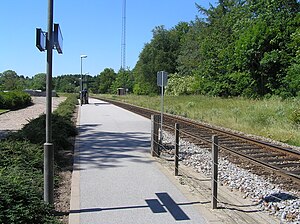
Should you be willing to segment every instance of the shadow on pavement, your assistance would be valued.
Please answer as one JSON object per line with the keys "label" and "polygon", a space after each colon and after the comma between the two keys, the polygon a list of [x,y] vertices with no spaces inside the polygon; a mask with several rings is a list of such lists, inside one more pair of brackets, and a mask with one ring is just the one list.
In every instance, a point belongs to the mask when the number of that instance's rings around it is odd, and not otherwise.
{"label": "shadow on pavement", "polygon": [[90,208],[85,208],[77,210],[70,210],[70,213],[84,213],[101,212],[115,210],[123,210],[140,209],[149,208],[154,213],[165,213],[169,212],[176,221],[190,220],[190,219],[186,213],[179,207],[182,206],[189,206],[197,204],[206,204],[211,202],[192,202],[176,203],[171,197],[168,193],[164,192],[161,193],[156,193],[158,199],[146,199],[145,201],[147,205],[143,205],[123,206],[116,207]]}
{"label": "shadow on pavement", "polygon": [[93,131],[94,128],[102,124],[89,124],[80,126],[80,136],[76,139],[77,147],[80,152],[79,157],[80,166],[75,166],[73,170],[83,170],[87,168],[110,168],[123,166],[120,163],[125,159],[135,162],[148,163],[153,162],[146,157],[145,157],[144,153],[150,153],[150,138],[149,133],[137,132],[126,132],[122,133],[114,132],[109,132]]}

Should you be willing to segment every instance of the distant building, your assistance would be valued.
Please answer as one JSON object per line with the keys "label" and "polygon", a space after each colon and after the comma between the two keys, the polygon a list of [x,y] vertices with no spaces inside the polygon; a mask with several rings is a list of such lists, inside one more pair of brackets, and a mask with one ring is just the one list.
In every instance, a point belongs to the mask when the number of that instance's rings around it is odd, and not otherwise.
{"label": "distant building", "polygon": [[[32,96],[37,96],[44,97],[46,96],[46,92],[45,91],[37,90],[27,89],[23,91],[31,95]],[[57,97],[57,94],[55,90],[52,90],[52,97]]]}
{"label": "distant building", "polygon": [[117,93],[119,95],[125,95],[126,91],[125,92],[125,88],[118,88]]}

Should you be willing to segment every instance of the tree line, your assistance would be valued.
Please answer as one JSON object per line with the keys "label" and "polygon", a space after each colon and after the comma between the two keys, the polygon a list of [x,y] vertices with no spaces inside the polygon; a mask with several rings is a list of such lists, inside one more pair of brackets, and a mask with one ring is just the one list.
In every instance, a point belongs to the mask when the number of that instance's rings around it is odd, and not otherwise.
{"label": "tree line", "polygon": [[[272,95],[278,95],[282,97],[292,97],[300,95],[300,4],[298,0],[219,0],[216,6],[211,5],[208,9],[196,4],[199,14],[192,22],[181,22],[167,30],[163,25],[153,28],[153,38],[145,44],[133,69],[121,69],[117,72],[110,68],[106,68],[97,76],[84,76],[89,82],[89,90],[95,93],[116,93],[117,88],[125,88],[130,92],[137,94],[156,94],[160,92],[156,82],[156,75],[158,71],[166,71],[170,74],[166,93],[175,95],[190,94],[201,94],[217,96],[234,96],[257,97]],[[31,78],[19,77],[18,82],[13,83],[16,76],[12,70],[0,73],[0,90],[4,87],[9,88],[18,88],[22,85],[36,89],[45,88],[45,74],[38,74]],[[79,92],[80,86],[80,75],[74,74],[53,77],[53,87],[56,91],[71,92]],[[5,76],[11,76],[8,80]]]}
{"label": "tree line", "polygon": [[218,6],[211,6],[207,9],[195,4],[201,14],[205,15],[205,20],[198,17],[192,22],[181,22],[171,29],[167,29],[163,26],[156,27],[153,31],[153,39],[145,45],[133,70],[136,82],[133,90],[139,94],[157,92],[155,77],[157,71],[164,70],[172,74],[167,90],[170,94],[193,94],[197,93],[218,96],[239,96],[256,97],[268,95],[279,95],[285,97],[300,95],[300,27],[299,2],[295,0],[219,0]]}
{"label": "tree line", "polygon": [[[111,68],[105,68],[99,75],[95,76],[87,75],[83,75],[82,79],[83,83],[83,88],[88,88],[90,92],[95,93],[116,93],[118,88],[126,88],[128,92],[133,92],[134,79],[130,70],[126,70],[120,69],[117,73]],[[19,76],[15,71],[11,70],[6,70],[0,74],[0,91],[22,91],[26,89],[29,89],[45,91],[46,89],[46,73],[39,73],[30,78],[22,75]],[[75,93],[79,93],[81,84],[81,74],[67,74],[52,78],[52,88],[58,92]]]}

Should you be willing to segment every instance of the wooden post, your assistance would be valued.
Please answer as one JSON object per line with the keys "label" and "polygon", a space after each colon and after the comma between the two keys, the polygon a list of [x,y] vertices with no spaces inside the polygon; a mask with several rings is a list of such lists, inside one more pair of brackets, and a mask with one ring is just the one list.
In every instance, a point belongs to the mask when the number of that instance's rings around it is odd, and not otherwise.
{"label": "wooden post", "polygon": [[151,115],[151,155],[154,157],[159,157],[158,137],[159,123],[159,115]]}
{"label": "wooden post", "polygon": [[175,123],[175,176],[178,176],[178,167],[179,163],[178,165],[179,157],[179,124],[177,123]]}
{"label": "wooden post", "polygon": [[212,157],[213,161],[212,168],[212,209],[216,209],[217,207],[217,194],[218,176],[218,137],[214,135],[212,137]]}

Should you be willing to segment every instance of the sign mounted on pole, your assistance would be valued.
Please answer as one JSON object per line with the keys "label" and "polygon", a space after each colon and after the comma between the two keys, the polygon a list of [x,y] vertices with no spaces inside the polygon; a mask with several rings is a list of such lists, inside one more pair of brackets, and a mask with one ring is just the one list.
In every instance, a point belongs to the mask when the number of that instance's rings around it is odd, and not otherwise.
{"label": "sign mounted on pole", "polygon": [[158,72],[157,73],[157,85],[160,86],[167,86],[167,82],[168,78],[167,80],[168,76],[168,73],[164,71],[160,71]]}
{"label": "sign mounted on pole", "polygon": [[[63,52],[63,39],[61,30],[59,24],[54,24],[54,31],[52,32],[53,36],[53,49],[56,49],[59,54],[62,54]],[[47,38],[48,32],[43,31],[41,28],[36,28],[36,47],[41,51],[43,51],[47,50]]]}
{"label": "sign mounted on pole", "polygon": [[42,31],[42,29],[40,28],[36,28],[36,47],[41,51],[45,51],[46,49],[46,32]]}
{"label": "sign mounted on pole", "polygon": [[163,135],[163,119],[164,103],[164,88],[167,84],[167,81],[168,73],[164,71],[161,71],[157,72],[157,85],[161,87],[161,113],[160,136],[160,142],[162,145]]}
{"label": "sign mounted on pole", "polygon": [[64,53],[62,52],[63,44],[63,39],[59,24],[54,24],[54,31],[53,36],[54,34],[53,42],[54,40],[54,45],[58,53],[60,54]]}

